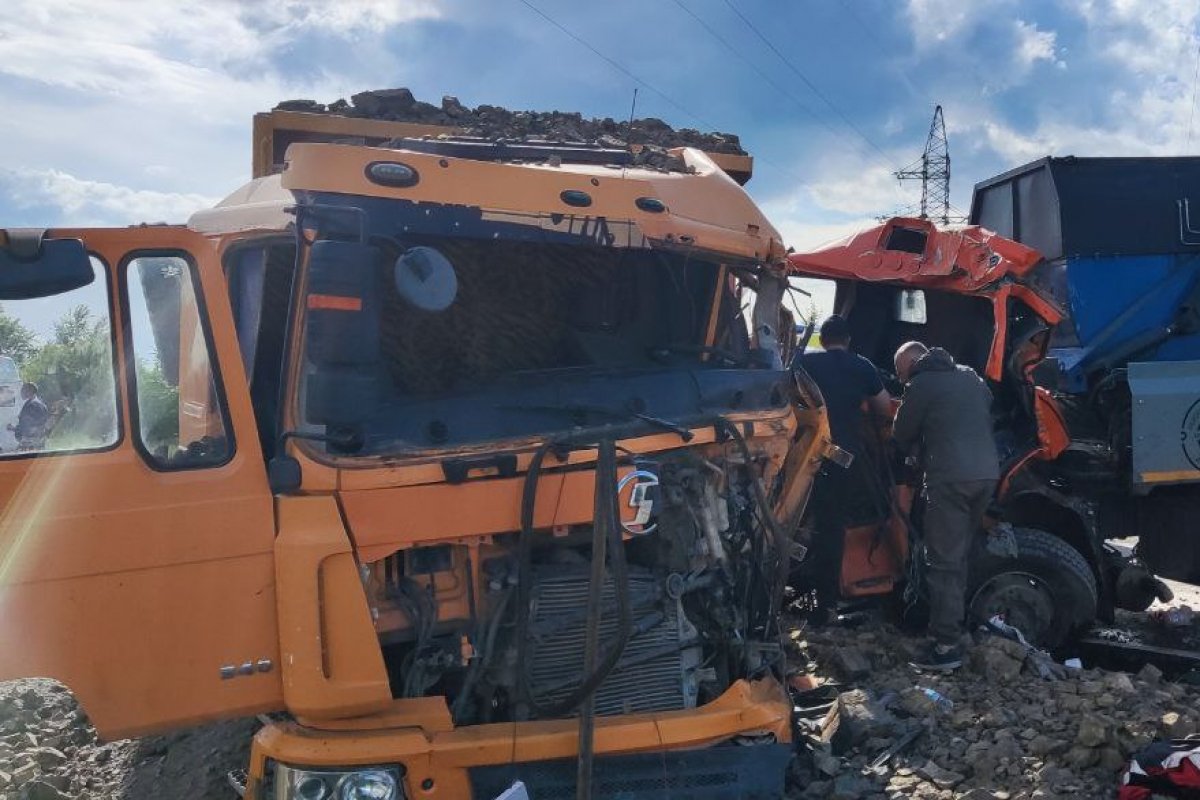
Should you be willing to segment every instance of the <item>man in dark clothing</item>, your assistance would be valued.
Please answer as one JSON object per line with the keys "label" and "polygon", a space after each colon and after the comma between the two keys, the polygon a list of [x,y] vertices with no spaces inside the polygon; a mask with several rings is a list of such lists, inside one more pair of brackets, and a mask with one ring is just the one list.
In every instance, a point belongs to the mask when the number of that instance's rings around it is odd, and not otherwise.
{"label": "man in dark clothing", "polygon": [[[848,468],[827,464],[818,476],[813,492],[813,509],[816,528],[812,544],[812,563],[821,616],[831,613],[838,599],[845,529],[851,518],[847,512],[869,510],[874,507],[867,499],[877,490],[867,479],[861,457],[863,453],[862,429],[864,421],[862,407],[865,401],[873,415],[886,419],[891,415],[890,397],[884,388],[876,368],[867,358],[849,351],[850,329],[844,318],[833,314],[820,327],[821,342],[825,352],[799,354],[792,366],[802,368],[816,383],[824,398],[833,443],[852,454],[855,458]],[[879,497],[879,505],[886,501]]]}
{"label": "man in dark clothing", "polygon": [[998,456],[993,436],[991,413],[992,395],[985,381],[970,368],[956,364],[948,352],[940,348],[929,349],[919,342],[908,342],[895,355],[896,375],[907,384],[894,423],[894,440],[901,449],[910,452],[919,448],[924,475],[926,503],[923,529],[930,604],[929,631],[933,640],[930,650],[913,664],[924,668],[953,669],[961,665],[962,655],[959,646],[964,616],[969,551],[995,489],[999,474]]}
{"label": "man in dark clothing", "polygon": [[46,433],[45,429],[50,415],[48,408],[39,396],[37,384],[23,383],[20,393],[24,403],[18,415],[18,424],[9,426],[22,450],[41,449],[44,445]]}

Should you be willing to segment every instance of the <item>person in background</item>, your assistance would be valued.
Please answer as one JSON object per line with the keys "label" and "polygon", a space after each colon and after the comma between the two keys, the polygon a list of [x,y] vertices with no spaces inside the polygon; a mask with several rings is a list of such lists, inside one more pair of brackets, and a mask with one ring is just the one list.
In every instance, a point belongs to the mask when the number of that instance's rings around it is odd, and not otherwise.
{"label": "person in background", "polygon": [[985,381],[971,368],[957,364],[948,352],[940,348],[930,349],[920,342],[908,342],[899,348],[894,358],[897,377],[906,385],[893,427],[894,442],[907,453],[920,452],[926,503],[923,528],[927,583],[930,599],[929,631],[932,641],[927,651],[911,663],[918,668],[951,670],[962,665],[961,649],[970,546],[993,496],[999,475],[999,462],[993,434],[991,413],[992,395]]}
{"label": "person in background", "polygon": [[875,417],[886,419],[891,416],[891,401],[877,370],[870,360],[850,351],[850,328],[843,316],[831,315],[820,326],[821,344],[825,351],[798,354],[791,365],[806,372],[818,386],[824,399],[833,443],[855,457],[847,468],[826,462],[818,476],[812,492],[815,528],[812,544],[812,561],[818,605],[816,621],[827,620],[835,608],[840,592],[841,565],[848,511],[863,508],[865,499],[877,490],[868,482],[861,456],[864,451],[862,432],[864,424],[863,405]]}
{"label": "person in background", "polygon": [[16,425],[9,425],[8,429],[13,432],[21,450],[37,450],[44,446],[46,435],[46,428],[50,415],[49,409],[40,397],[37,385],[26,381],[21,388],[21,395],[23,402]]}

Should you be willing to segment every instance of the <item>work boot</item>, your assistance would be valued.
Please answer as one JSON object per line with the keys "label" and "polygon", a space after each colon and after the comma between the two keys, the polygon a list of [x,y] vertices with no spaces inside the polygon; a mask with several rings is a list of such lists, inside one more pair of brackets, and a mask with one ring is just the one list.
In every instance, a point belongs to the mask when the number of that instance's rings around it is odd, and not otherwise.
{"label": "work boot", "polygon": [[913,668],[930,671],[952,671],[962,666],[963,660],[963,651],[958,645],[931,644],[916,658],[908,664]]}

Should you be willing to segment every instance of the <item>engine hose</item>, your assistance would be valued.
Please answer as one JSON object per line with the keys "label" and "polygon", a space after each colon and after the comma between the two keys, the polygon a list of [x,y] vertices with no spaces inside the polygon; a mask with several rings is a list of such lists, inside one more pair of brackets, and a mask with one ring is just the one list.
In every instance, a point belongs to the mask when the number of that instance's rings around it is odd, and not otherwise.
{"label": "engine hose", "polygon": [[521,505],[521,530],[518,546],[516,630],[518,695],[523,705],[533,708],[535,701],[524,677],[527,658],[532,576],[532,554],[534,515],[537,491],[542,467],[546,456],[557,443],[549,439],[534,452],[525,476]]}
{"label": "engine hose", "polygon": [[[579,753],[577,765],[577,800],[590,800],[594,754],[595,692],[620,661],[633,630],[633,622],[629,599],[628,575],[619,520],[615,441],[610,438],[600,441],[597,455],[593,533],[592,568],[588,599],[589,611],[585,639],[585,679],[569,701],[577,694],[581,705],[579,721]],[[618,614],[618,628],[615,640],[599,667],[595,664],[599,647],[599,629],[602,612],[602,596],[606,560],[610,562]]]}
{"label": "engine hose", "polygon": [[[529,684],[527,671],[532,580],[532,552],[535,502],[538,482],[545,457],[555,447],[591,447],[579,443],[580,439],[559,439],[545,442],[534,454],[525,477],[522,499],[521,535],[518,544],[518,570],[516,622],[517,656],[516,670],[519,696],[523,704],[540,718],[563,716],[577,709],[584,699],[595,692],[622,654],[632,630],[632,614],[629,599],[628,577],[617,507],[616,468],[615,444],[610,439],[609,458],[598,454],[596,470],[596,490],[598,498],[607,498],[603,504],[597,503],[596,525],[608,520],[608,556],[611,562],[618,617],[617,638],[597,670],[586,676],[578,689],[560,701],[545,706],[538,702]],[[601,508],[608,509],[602,514],[598,513]]]}
{"label": "engine hose", "polygon": [[[607,529],[610,523],[604,499],[607,480],[607,468],[608,455],[613,446],[611,441],[601,442],[597,458],[594,495],[593,531],[584,643],[584,657],[583,672],[585,679],[596,673],[597,652],[599,648],[599,625],[602,613],[602,593],[605,576],[605,552],[608,544]],[[578,723],[577,800],[590,800],[593,774],[595,718],[595,693],[589,693],[582,699]]]}
{"label": "engine hose", "polygon": [[489,665],[493,654],[497,633],[513,592],[509,590],[501,593],[494,606],[482,644],[482,651],[469,667],[467,674],[459,694],[456,698],[451,710],[452,719],[456,725],[462,724],[462,715],[479,678]]}
{"label": "engine hose", "polygon": [[728,435],[734,441],[742,455],[751,473],[751,484],[756,505],[759,507],[761,520],[771,537],[777,561],[775,580],[768,592],[770,602],[769,614],[773,616],[782,608],[787,579],[790,569],[791,539],[779,523],[771,509],[761,479],[756,473],[752,456],[745,438],[734,423],[723,417],[717,417],[716,428]]}
{"label": "engine hose", "polygon": [[[549,708],[545,713],[550,716],[561,716],[573,711],[588,697],[592,696],[620,659],[633,630],[632,612],[629,597],[628,575],[617,505],[617,490],[615,448],[610,440],[601,444],[597,467],[597,513],[603,509],[607,539],[607,556],[612,574],[615,595],[617,602],[618,626],[615,638],[598,667],[588,675],[572,695]],[[599,626],[599,614],[594,623]]]}

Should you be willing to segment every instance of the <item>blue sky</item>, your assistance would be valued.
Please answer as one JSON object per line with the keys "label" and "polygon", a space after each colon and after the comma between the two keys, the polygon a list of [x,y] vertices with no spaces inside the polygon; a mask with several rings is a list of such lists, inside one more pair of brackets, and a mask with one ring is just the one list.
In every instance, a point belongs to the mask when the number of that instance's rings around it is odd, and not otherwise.
{"label": "blue sky", "polygon": [[[450,93],[470,105],[493,103],[515,108],[579,110],[587,115],[625,117],[639,78],[638,115],[661,117],[674,125],[735,131],[758,160],[750,190],[793,246],[803,250],[872,223],[873,218],[913,203],[916,186],[899,187],[890,172],[919,156],[935,102],[944,105],[953,162],[952,202],[966,210],[973,182],[1042,155],[1188,154],[1200,140],[1200,122],[1194,114],[1198,38],[1196,0],[606,0],[527,0],[624,68],[616,68],[560,31],[520,0],[207,0],[5,0],[0,37],[0,225],[118,224],[179,220],[236,188],[250,172],[250,116],[282,99],[303,97],[328,102],[364,89],[405,86],[434,104]],[[738,12],[761,32],[782,58],[739,17]]]}

